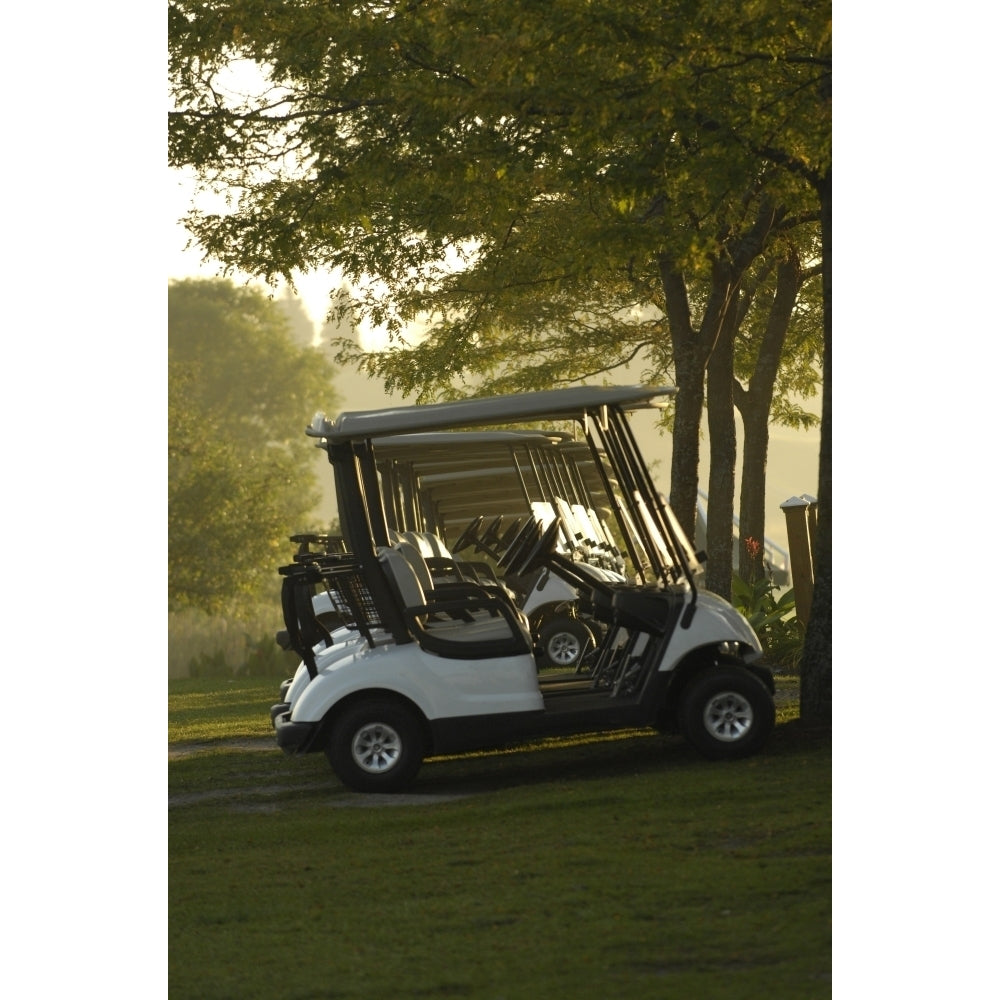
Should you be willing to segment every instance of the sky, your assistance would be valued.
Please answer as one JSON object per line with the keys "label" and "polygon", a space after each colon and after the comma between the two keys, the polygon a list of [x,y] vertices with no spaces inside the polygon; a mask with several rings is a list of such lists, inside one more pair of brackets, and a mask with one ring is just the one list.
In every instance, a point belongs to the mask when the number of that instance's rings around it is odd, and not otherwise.
{"label": "sky", "polygon": [[[188,246],[189,236],[179,221],[191,207],[194,194],[194,183],[181,171],[168,170],[166,187],[168,196],[165,202],[166,215],[164,225],[165,244],[167,248],[167,275],[171,278],[200,277],[222,277],[221,265],[203,259],[199,251]],[[296,274],[296,293],[318,333],[323,325],[329,305],[330,292],[340,286],[342,276],[329,270]],[[366,327],[359,332],[362,344],[373,349],[385,341],[383,337]],[[198,204],[206,210],[214,205],[212,200],[201,199]],[[233,280],[253,280],[241,274]],[[215,200],[216,211],[221,208],[221,200]],[[257,281],[261,288],[266,288],[263,282]]]}

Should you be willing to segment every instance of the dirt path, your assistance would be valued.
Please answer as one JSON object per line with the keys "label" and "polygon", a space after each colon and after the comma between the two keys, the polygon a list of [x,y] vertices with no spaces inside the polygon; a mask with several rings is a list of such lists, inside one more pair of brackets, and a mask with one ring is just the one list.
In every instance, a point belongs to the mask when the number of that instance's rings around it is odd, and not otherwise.
{"label": "dirt path", "polygon": [[[289,795],[319,791],[332,793],[325,804],[332,808],[366,808],[411,805],[423,805],[455,800],[468,797],[469,793],[433,794],[408,793],[382,794],[351,792],[339,785],[331,774],[329,779],[307,783],[271,784],[264,786],[214,789],[168,796],[168,809],[208,803],[229,803],[232,810],[242,812],[269,813],[277,812],[284,806],[283,799]],[[168,749],[168,759],[178,759],[193,756],[206,751],[231,750],[242,752],[278,752],[273,737],[259,737],[171,744]]]}

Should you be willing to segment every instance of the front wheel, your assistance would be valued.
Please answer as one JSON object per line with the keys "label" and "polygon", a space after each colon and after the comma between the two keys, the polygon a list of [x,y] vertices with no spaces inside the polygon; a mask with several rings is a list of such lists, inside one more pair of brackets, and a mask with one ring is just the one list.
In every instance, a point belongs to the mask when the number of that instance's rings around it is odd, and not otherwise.
{"label": "front wheel", "polygon": [[681,706],[680,719],[684,735],[695,748],[710,759],[732,759],[749,756],[759,750],[773,729],[775,721],[775,710],[772,697],[763,683],[744,668],[732,664],[706,670],[693,678],[684,694]]}
{"label": "front wheel", "polygon": [[326,753],[335,774],[347,786],[359,792],[398,792],[407,787],[414,779],[421,765],[424,752],[424,742],[421,724],[412,710],[393,702],[373,699],[350,707],[336,722]]}

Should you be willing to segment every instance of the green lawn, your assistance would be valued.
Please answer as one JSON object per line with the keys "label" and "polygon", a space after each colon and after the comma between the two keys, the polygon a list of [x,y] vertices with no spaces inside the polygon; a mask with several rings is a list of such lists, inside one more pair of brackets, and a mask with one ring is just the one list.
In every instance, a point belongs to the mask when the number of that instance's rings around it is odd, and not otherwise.
{"label": "green lawn", "polygon": [[640,732],[425,763],[410,795],[368,797],[347,791],[336,780],[322,754],[289,759],[269,743],[268,705],[277,698],[277,681],[233,681],[171,681],[169,715],[171,748],[169,771],[169,995],[184,1000],[405,997],[550,998],[821,998],[831,995],[831,757],[829,736],[804,732],[785,696],[779,725],[764,753],[747,761],[706,763],[680,741]]}

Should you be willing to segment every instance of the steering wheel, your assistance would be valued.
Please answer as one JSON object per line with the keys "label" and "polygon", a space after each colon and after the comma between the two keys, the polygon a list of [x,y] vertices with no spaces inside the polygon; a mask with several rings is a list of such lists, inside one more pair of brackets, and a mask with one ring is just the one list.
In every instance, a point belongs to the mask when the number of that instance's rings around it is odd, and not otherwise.
{"label": "steering wheel", "polygon": [[517,534],[522,524],[522,518],[518,517],[512,522],[504,532],[503,536],[497,540],[497,550],[505,550],[510,546]]}
{"label": "steering wheel", "polygon": [[478,540],[478,546],[495,544],[498,540],[498,533],[503,519],[503,515],[497,516]]}
{"label": "steering wheel", "polygon": [[541,532],[541,526],[539,522],[531,518],[518,533],[512,542],[497,560],[498,565],[506,571],[524,550],[535,541]]}
{"label": "steering wheel", "polygon": [[553,551],[561,526],[561,520],[558,514],[540,536],[528,555],[511,571],[518,575],[523,575],[545,564],[546,559]]}
{"label": "steering wheel", "polygon": [[473,544],[477,539],[477,533],[478,529],[484,520],[484,515],[479,515],[466,527],[451,550],[452,554],[456,554]]}

